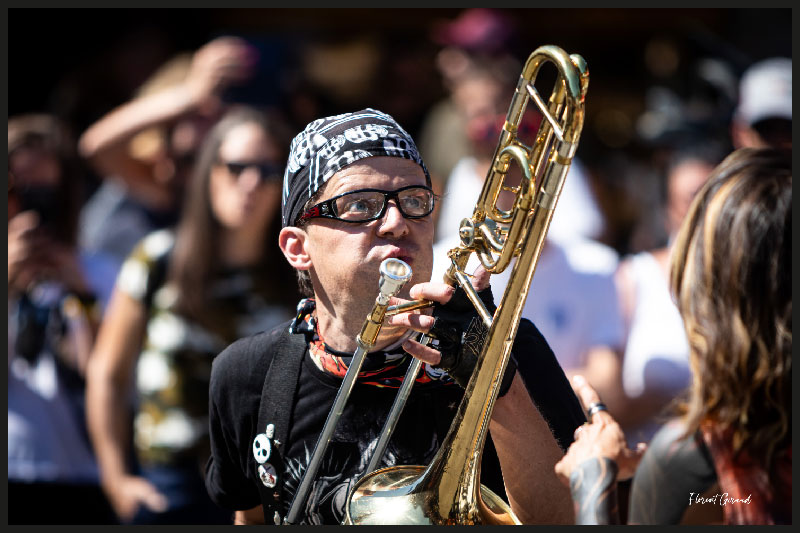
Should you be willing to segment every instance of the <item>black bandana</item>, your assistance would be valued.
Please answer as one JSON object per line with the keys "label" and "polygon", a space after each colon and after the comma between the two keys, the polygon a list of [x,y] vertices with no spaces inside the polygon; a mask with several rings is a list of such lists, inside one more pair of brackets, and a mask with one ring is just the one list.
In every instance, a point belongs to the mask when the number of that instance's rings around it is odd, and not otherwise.
{"label": "black bandana", "polygon": [[361,111],[337,115],[316,120],[308,124],[305,129],[292,140],[284,177],[282,197],[282,222],[284,227],[295,225],[305,204],[337,171],[363,158],[378,156],[402,157],[420,164],[430,184],[430,177],[412,138],[391,116],[375,109],[368,108]]}

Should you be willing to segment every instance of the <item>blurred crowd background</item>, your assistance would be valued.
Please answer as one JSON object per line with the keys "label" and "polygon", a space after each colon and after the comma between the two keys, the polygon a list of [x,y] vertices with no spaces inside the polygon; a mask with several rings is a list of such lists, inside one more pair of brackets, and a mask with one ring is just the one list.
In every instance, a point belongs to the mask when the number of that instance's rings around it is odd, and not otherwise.
{"label": "blurred crowd background", "polygon": [[521,64],[535,47],[549,42],[583,55],[590,66],[591,82],[586,121],[579,154],[598,193],[608,224],[602,239],[621,253],[649,247],[659,236],[640,235],[640,223],[657,211],[659,174],[652,167],[654,149],[700,130],[727,139],[728,128],[738,96],[737,80],[748,66],[769,56],[791,57],[791,11],[778,9],[505,9],[499,28],[481,27],[479,21],[448,34],[443,25],[459,16],[460,9],[108,9],[99,14],[70,10],[10,10],[9,33],[14,52],[9,54],[8,115],[31,111],[55,113],[79,133],[114,107],[131,98],[154,71],[180,52],[191,52],[218,35],[232,34],[246,37],[260,52],[258,69],[251,83],[232,96],[252,103],[278,105],[297,132],[313,117],[369,105],[390,112],[417,139],[428,114],[448,93],[447,82],[437,64],[437,53],[447,42],[507,53]]}
{"label": "blurred crowd background", "polygon": [[[583,135],[538,268],[525,313],[541,328],[568,374],[583,373],[601,394],[633,443],[650,438],[664,410],[689,384],[688,345],[666,283],[669,246],[691,199],[715,165],[735,147],[762,143],[791,149],[791,9],[8,9],[9,223],[9,523],[226,522],[204,495],[201,474],[206,452],[207,382],[211,359],[231,340],[290,318],[298,300],[294,277],[277,248],[279,184],[290,138],[315,118],[372,106],[390,114],[416,139],[439,196],[435,257],[442,260],[457,234],[458,220],[471,214],[522,65],[534,48],[549,43],[585,57],[590,74]],[[34,512],[42,498],[61,503],[47,516]],[[531,112],[521,131],[533,133],[540,117]],[[496,278],[495,297],[503,295],[503,277]]]}

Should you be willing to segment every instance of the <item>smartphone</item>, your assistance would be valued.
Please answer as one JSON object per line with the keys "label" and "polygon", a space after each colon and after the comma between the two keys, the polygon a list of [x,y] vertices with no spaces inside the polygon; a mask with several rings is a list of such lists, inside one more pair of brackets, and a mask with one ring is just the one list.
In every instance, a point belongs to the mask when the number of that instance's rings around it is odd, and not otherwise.
{"label": "smartphone", "polygon": [[56,229],[59,221],[59,216],[62,210],[62,205],[59,200],[59,189],[54,187],[30,186],[15,188],[20,207],[22,211],[35,211],[39,217],[39,226],[46,229]]}

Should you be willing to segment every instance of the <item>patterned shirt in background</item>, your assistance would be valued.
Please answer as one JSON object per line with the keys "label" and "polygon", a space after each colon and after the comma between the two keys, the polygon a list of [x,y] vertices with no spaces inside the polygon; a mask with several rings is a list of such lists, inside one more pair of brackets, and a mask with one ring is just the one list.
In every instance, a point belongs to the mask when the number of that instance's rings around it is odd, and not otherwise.
{"label": "patterned shirt in background", "polygon": [[138,459],[142,465],[165,465],[193,458],[203,465],[208,455],[208,390],[212,359],[236,339],[265,330],[291,317],[291,310],[276,303],[262,269],[255,267],[222,270],[209,287],[197,289],[210,291],[212,303],[208,308],[208,320],[205,326],[175,313],[171,308],[176,299],[175,287],[166,282],[167,263],[175,241],[172,230],[160,230],[150,234],[139,243],[122,266],[117,282],[118,288],[143,304],[147,310],[147,326],[136,370],[137,403],[134,421],[134,442]]}

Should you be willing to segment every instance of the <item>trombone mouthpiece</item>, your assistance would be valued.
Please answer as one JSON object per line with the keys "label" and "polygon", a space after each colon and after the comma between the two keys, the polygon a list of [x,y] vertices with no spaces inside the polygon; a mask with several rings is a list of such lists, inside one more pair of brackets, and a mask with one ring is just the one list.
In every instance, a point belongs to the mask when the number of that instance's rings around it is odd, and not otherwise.
{"label": "trombone mouthpiece", "polygon": [[387,300],[397,294],[403,286],[412,276],[412,270],[410,266],[402,260],[395,258],[387,258],[380,264],[380,279],[379,284],[380,298]]}

